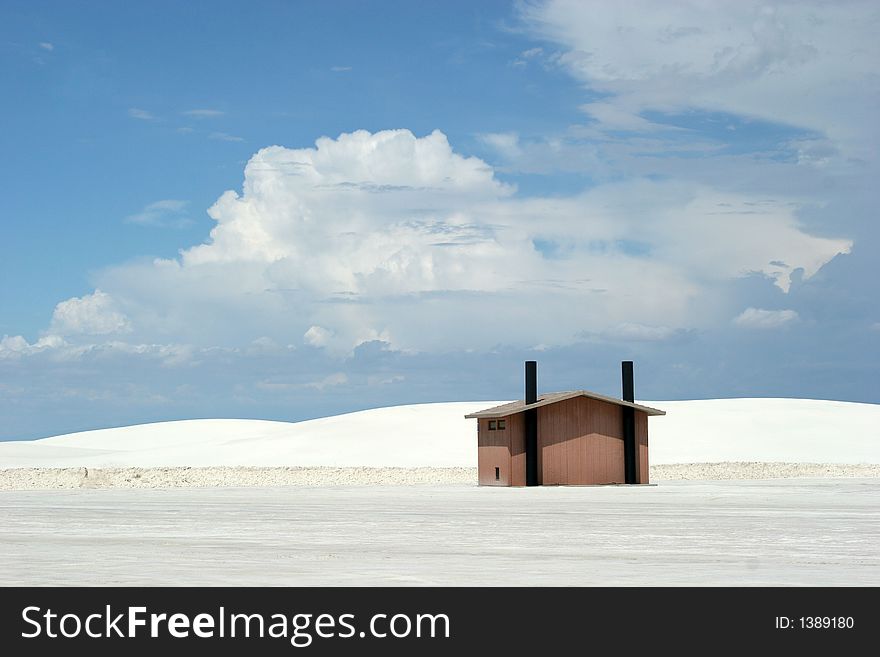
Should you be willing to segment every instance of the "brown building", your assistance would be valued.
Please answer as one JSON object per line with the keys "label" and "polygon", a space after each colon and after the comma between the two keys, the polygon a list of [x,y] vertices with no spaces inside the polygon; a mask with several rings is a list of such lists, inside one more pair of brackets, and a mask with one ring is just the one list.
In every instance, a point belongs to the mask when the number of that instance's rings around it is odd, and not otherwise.
{"label": "brown building", "polygon": [[647,484],[649,480],[648,439],[648,415],[665,415],[664,411],[633,403],[632,361],[623,362],[623,399],[617,399],[583,390],[537,395],[536,363],[529,360],[526,364],[526,399],[483,410],[464,417],[478,419],[478,454],[479,484],[498,486],[611,484],[616,483]]}

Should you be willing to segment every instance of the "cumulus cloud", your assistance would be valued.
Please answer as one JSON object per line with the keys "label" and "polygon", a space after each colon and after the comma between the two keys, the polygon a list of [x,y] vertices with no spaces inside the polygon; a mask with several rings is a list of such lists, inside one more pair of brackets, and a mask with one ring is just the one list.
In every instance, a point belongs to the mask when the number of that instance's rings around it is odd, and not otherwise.
{"label": "cumulus cloud", "polygon": [[4,335],[0,342],[0,360],[7,359],[13,359],[40,353],[45,351],[57,349],[66,345],[65,341],[60,337],[56,335],[50,335],[42,337],[34,343],[30,343],[21,335],[13,336]]}
{"label": "cumulus cloud", "polygon": [[56,305],[51,321],[50,332],[56,335],[76,335],[80,334],[99,335],[129,332],[131,328],[129,321],[125,315],[117,309],[111,296],[97,289],[94,293],[81,297],[73,297]]}
{"label": "cumulus cloud", "polygon": [[50,42],[39,42],[38,45],[40,48],[48,52],[50,52],[54,51],[54,46],[55,45]]}
{"label": "cumulus cloud", "polygon": [[[257,152],[246,165],[242,191],[226,191],[208,211],[216,223],[206,242],[181,251],[179,258],[120,265],[97,275],[100,288],[123,303],[137,340],[152,344],[158,335],[199,344],[245,344],[262,335],[285,345],[294,334],[310,345],[343,354],[364,343],[378,342],[400,350],[483,349],[499,343],[563,345],[586,333],[604,334],[617,330],[637,340],[662,340],[680,329],[727,322],[731,311],[717,295],[718,284],[758,274],[786,293],[795,271],[806,282],[826,261],[850,249],[850,240],[811,236],[799,223],[797,202],[756,198],[692,184],[637,180],[604,185],[566,197],[522,197],[482,160],[457,154],[439,130],[420,138],[405,129],[374,133],[363,131],[318,140],[313,148],[268,147]],[[112,313],[99,328],[125,327]]]}
{"label": "cumulus cloud", "polygon": [[793,310],[767,310],[750,307],[745,310],[733,320],[736,325],[744,328],[763,329],[774,329],[782,327],[792,323],[799,319],[798,313]]}

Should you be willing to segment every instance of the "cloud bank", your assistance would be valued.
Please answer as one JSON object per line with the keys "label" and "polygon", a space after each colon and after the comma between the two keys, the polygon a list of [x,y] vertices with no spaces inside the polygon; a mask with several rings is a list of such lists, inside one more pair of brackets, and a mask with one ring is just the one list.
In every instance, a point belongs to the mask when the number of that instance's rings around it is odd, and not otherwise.
{"label": "cloud bank", "polygon": [[677,331],[726,323],[733,312],[717,289],[720,283],[754,275],[787,293],[796,271],[799,281],[809,280],[829,259],[850,249],[850,240],[813,236],[800,226],[796,201],[753,198],[698,186],[638,179],[607,185],[566,197],[521,196],[484,161],[457,153],[440,131],[419,137],[405,129],[373,133],[362,131],[318,140],[313,148],[270,147],[259,150],[246,165],[242,192],[226,191],[207,212],[217,223],[204,243],[182,250],[178,258],[120,265],[98,274],[98,291],[59,303],[47,334],[75,341],[80,336],[113,335],[142,344],[193,344],[199,347],[239,346],[260,338],[345,354],[362,343],[379,340],[394,349],[423,352],[457,349],[488,349],[498,344],[560,346],[578,341],[586,334],[619,334],[654,340],[675,336]]}

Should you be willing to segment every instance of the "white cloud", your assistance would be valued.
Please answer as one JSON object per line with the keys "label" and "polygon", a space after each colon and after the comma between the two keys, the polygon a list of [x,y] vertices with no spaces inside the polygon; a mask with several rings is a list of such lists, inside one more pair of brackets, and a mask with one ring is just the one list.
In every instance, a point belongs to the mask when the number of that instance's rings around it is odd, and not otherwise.
{"label": "white cloud", "polygon": [[348,72],[354,69],[350,66],[333,66],[329,69],[333,72]]}
{"label": "white cloud", "polygon": [[592,90],[603,94],[603,100],[587,108],[605,128],[644,129],[639,114],[644,111],[679,112],[694,108],[732,113],[797,126],[828,136],[837,148],[851,157],[872,158],[879,133],[873,109],[879,105],[880,91],[875,83],[880,55],[880,40],[876,39],[880,18],[873,0],[828,3],[818,0],[767,4],[759,0],[722,3],[682,2],[675,3],[640,0],[612,5],[578,0],[551,0],[520,5],[523,20],[534,33],[559,44],[566,50],[557,61]]}
{"label": "white cloud", "polygon": [[277,353],[284,350],[275,340],[266,336],[262,336],[252,341],[247,351],[252,354],[266,354]]}
{"label": "white cloud", "polygon": [[310,387],[320,391],[322,391],[328,388],[343,385],[349,382],[346,374],[341,372],[337,372],[314,382],[306,384],[306,387]]}
{"label": "white cloud", "polygon": [[0,360],[9,359],[15,359],[45,352],[59,350],[68,346],[67,342],[58,335],[47,335],[40,338],[34,343],[28,343],[24,337],[19,335],[15,336],[4,335],[0,342]]}
{"label": "white cloud", "polygon": [[650,342],[662,341],[667,340],[676,335],[676,330],[666,326],[652,326],[631,322],[625,322],[615,326],[605,332],[603,337],[614,340],[623,341]]}
{"label": "white cloud", "polygon": [[4,335],[2,339],[0,339],[0,351],[7,352],[20,352],[27,348],[28,344],[26,340],[21,336],[12,336]]}
{"label": "white cloud", "polygon": [[[137,358],[148,358],[156,361],[164,367],[173,367],[191,363],[197,351],[190,345],[173,343],[155,344],[133,343],[115,339],[111,339],[101,342],[95,341],[94,336],[80,335],[69,335],[65,337],[55,334],[46,334],[33,343],[28,343],[24,336],[4,336],[0,341],[0,360],[42,355],[57,363],[78,362],[88,358],[95,360],[133,356]],[[214,349],[201,352],[206,353],[218,351]]]}
{"label": "white cloud", "polygon": [[733,320],[736,325],[744,328],[765,329],[773,329],[782,327],[791,324],[799,319],[798,313],[793,310],[767,310],[750,307],[745,310]]}
{"label": "white cloud", "polygon": [[223,132],[213,132],[208,135],[209,139],[221,141],[234,142],[245,142],[244,138]]}
{"label": "white cloud", "polygon": [[638,114],[641,108],[637,106],[629,106],[625,103],[618,101],[614,102],[595,102],[582,105],[580,109],[597,121],[606,129],[624,131],[652,131],[665,128],[663,126],[645,119]]}
{"label": "white cloud", "polygon": [[[696,273],[715,278],[732,278],[758,272],[773,281],[785,293],[790,289],[792,273],[797,269],[803,269],[804,278],[808,279],[835,255],[850,253],[852,240],[813,237],[802,230],[796,216],[797,205],[790,201],[752,198],[703,188],[693,195],[681,197],[678,203],[673,200],[677,194],[690,194],[687,187],[668,186],[665,191],[670,195],[653,213],[658,220],[647,227],[649,239],[656,247],[653,252],[662,259],[684,265]],[[670,232],[674,239],[665,239],[657,230]]]}
{"label": "white cloud", "polygon": [[535,47],[522,51],[520,54],[512,63],[513,66],[518,67],[526,67],[530,61],[540,57],[545,53],[542,47]]}
{"label": "white cloud", "polygon": [[381,386],[392,385],[406,380],[405,376],[401,375],[379,376],[375,375],[367,376],[367,385],[372,387]]}
{"label": "white cloud", "polygon": [[189,220],[184,216],[189,201],[174,199],[165,199],[148,204],[139,212],[126,217],[124,222],[147,226],[161,226],[174,225],[179,227],[188,224]]}
{"label": "white cloud", "polygon": [[331,331],[319,326],[311,326],[305,333],[303,337],[304,341],[311,346],[318,347],[323,347],[328,344],[333,335]]}
{"label": "white cloud", "polygon": [[79,334],[102,335],[127,332],[131,330],[130,322],[125,315],[117,309],[111,296],[97,289],[94,293],[80,297],[73,297],[56,305],[52,318],[50,329],[51,334],[60,335],[75,335]]}
{"label": "white cloud", "polygon": [[129,108],[128,113],[129,117],[140,120],[150,121],[155,120],[155,116],[148,111],[142,109],[136,108]]}
{"label": "white cloud", "polygon": [[38,45],[40,48],[49,52],[55,51],[54,50],[54,44],[53,44],[49,42],[39,42]]}
{"label": "white cloud", "polygon": [[182,112],[183,115],[199,119],[206,118],[214,118],[222,116],[226,113],[220,110],[203,108],[204,109],[193,109]]}
{"label": "white cloud", "polygon": [[519,143],[519,136],[514,132],[509,132],[505,133],[487,133],[479,135],[479,140],[490,147],[504,157],[508,159],[514,159],[519,158],[522,154],[522,150]]}
{"label": "white cloud", "polygon": [[[320,138],[315,149],[288,149],[275,146],[259,150],[246,166],[243,197],[229,190],[207,211],[219,224],[212,230],[210,242],[185,251],[182,256],[183,265],[244,260],[271,262],[286,260],[285,266],[313,258],[317,260],[314,274],[299,270],[297,278],[314,279],[312,284],[326,292],[355,292],[369,283],[361,277],[393,279],[403,285],[394,289],[384,286],[384,292],[421,290],[418,281],[404,282],[408,275],[430,277],[429,264],[419,258],[415,247],[460,242],[465,246],[480,237],[480,229],[450,207],[492,200],[513,191],[495,180],[491,169],[480,160],[454,154],[443,133],[435,132],[418,140],[406,129],[373,134],[363,131],[341,135],[338,140]],[[407,242],[414,239],[426,243],[408,247]]]}
{"label": "white cloud", "polygon": [[823,168],[829,165],[838,153],[837,149],[827,140],[823,139],[801,139],[791,141],[786,145],[793,150],[796,154],[798,165]]}
{"label": "white cloud", "polygon": [[[129,330],[133,344],[178,343],[200,347],[250,345],[256,337],[287,345],[293,335],[335,357],[370,342],[409,352],[488,348],[498,345],[569,344],[585,334],[617,333],[636,340],[664,340],[680,329],[726,324],[733,311],[718,284],[758,273],[786,292],[794,271],[806,282],[827,261],[850,248],[849,240],[813,237],[799,225],[796,203],[721,192],[702,185],[638,180],[604,185],[566,198],[520,197],[482,160],[457,154],[440,131],[420,138],[403,129],[372,134],[364,131],[318,140],[314,148],[291,149],[275,146],[259,150],[247,164],[242,192],[226,191],[208,211],[216,223],[205,243],[181,251],[179,258],[127,263],[98,273],[96,295],[60,303],[50,333],[61,335]],[[179,201],[166,200],[164,209],[178,208]]]}
{"label": "white cloud", "polygon": [[15,336],[4,335],[0,342],[0,359],[5,359],[19,357],[28,353],[30,346],[25,338],[19,335]]}

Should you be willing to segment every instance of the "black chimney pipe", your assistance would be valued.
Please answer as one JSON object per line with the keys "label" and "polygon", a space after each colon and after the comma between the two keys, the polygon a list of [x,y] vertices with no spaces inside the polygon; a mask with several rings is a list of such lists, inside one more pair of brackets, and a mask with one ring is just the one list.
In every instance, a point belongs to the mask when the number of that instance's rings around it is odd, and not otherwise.
{"label": "black chimney pipe", "polygon": [[622,361],[622,400],[630,402],[634,402],[634,388],[633,365],[633,361]]}
{"label": "black chimney pipe", "polygon": [[537,365],[536,361],[525,361],[525,404],[532,404],[537,402]]}
{"label": "black chimney pipe", "polygon": [[[626,406],[622,407],[624,448],[625,474],[625,484],[635,484],[639,482],[637,445],[635,435],[635,409]],[[634,386],[633,361],[622,361],[622,400],[634,403]]]}
{"label": "black chimney pipe", "polygon": [[[526,486],[538,486],[538,477],[537,456],[538,452],[537,429],[537,409],[533,408],[524,411],[525,441],[526,465]],[[536,403],[538,399],[537,394],[537,361],[525,361],[525,401],[527,405]]]}

